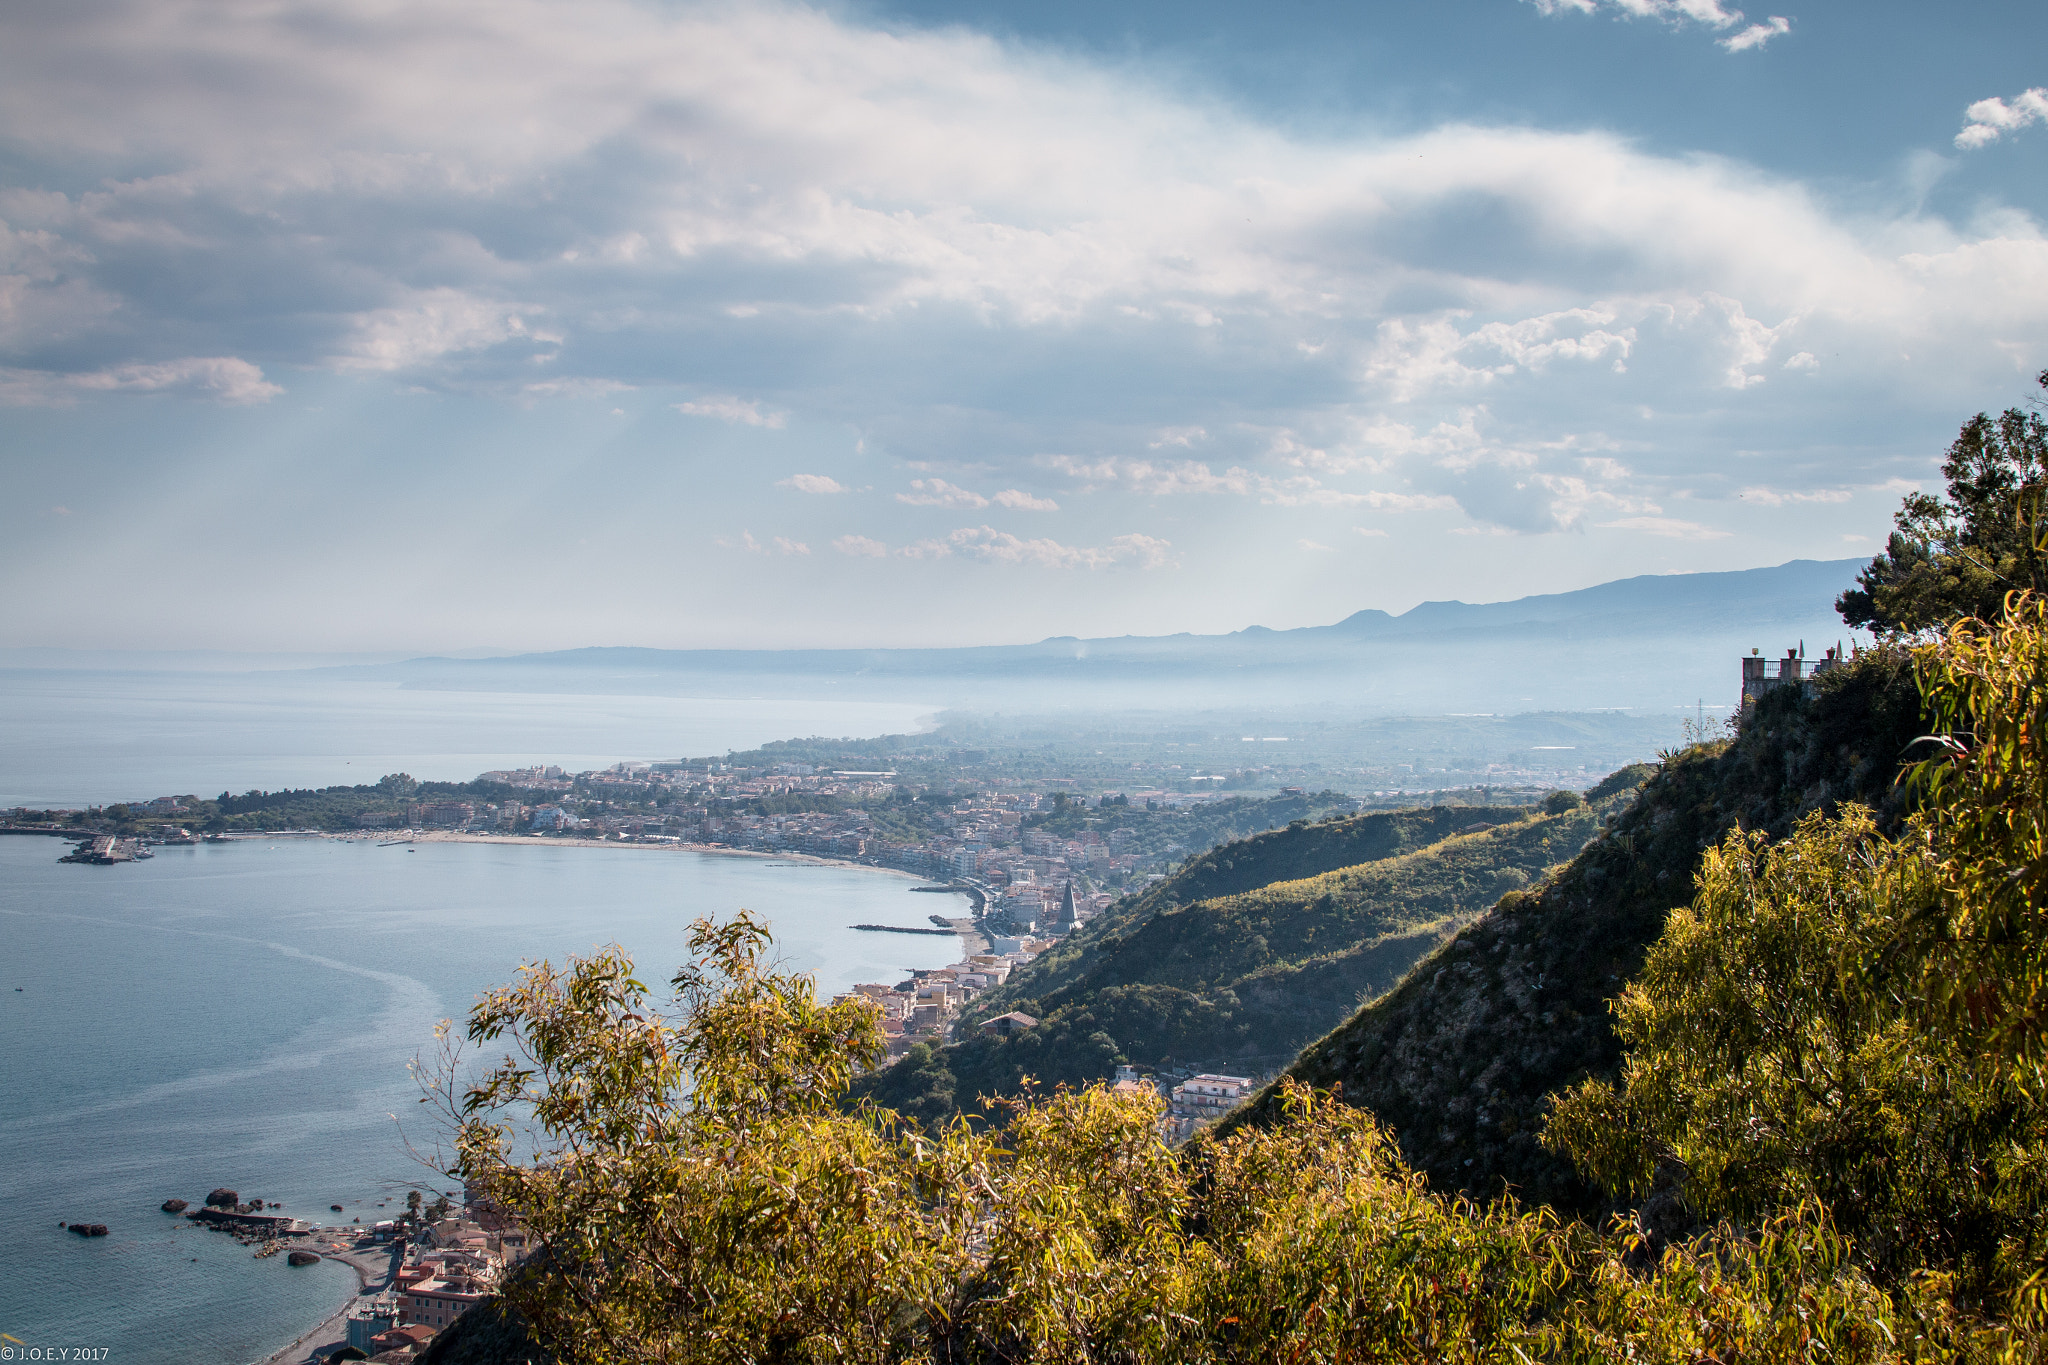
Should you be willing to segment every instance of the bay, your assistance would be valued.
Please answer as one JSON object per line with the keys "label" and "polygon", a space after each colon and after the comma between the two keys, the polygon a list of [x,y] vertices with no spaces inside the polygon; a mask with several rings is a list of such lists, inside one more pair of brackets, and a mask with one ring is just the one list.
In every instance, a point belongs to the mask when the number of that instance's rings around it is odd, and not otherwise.
{"label": "bay", "polygon": [[[198,1199],[220,1184],[315,1220],[387,1217],[409,1187],[454,1188],[410,1153],[431,1151],[440,1135],[422,1105],[406,1064],[432,1048],[435,1021],[460,1016],[485,986],[510,980],[521,960],[564,957],[616,941],[634,953],[644,980],[659,986],[682,959],[690,919],[751,908],[771,921],[787,966],[815,974],[821,993],[955,960],[957,939],[853,933],[857,921],[919,925],[954,899],[908,893],[909,880],[869,870],[654,849],[445,843],[380,848],[370,841],[276,840],[162,849],[152,861],[105,868],[58,864],[59,840],[0,838],[0,1228],[0,1331],[36,1347],[107,1347],[110,1360],[145,1365],[260,1360],[352,1294],[353,1276],[332,1262],[296,1270],[157,1210],[164,1198]],[[112,1235],[87,1241],[60,1229],[65,1221],[105,1222]]]}

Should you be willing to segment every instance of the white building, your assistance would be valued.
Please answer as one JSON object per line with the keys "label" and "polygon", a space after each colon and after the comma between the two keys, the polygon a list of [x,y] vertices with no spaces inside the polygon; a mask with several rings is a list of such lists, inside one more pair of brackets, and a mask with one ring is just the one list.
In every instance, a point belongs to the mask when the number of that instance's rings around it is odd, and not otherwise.
{"label": "white building", "polygon": [[1170,1098],[1167,1122],[1168,1137],[1175,1140],[1188,1136],[1197,1128],[1216,1120],[1233,1108],[1251,1093],[1255,1083],[1248,1077],[1204,1073],[1185,1080],[1174,1087]]}

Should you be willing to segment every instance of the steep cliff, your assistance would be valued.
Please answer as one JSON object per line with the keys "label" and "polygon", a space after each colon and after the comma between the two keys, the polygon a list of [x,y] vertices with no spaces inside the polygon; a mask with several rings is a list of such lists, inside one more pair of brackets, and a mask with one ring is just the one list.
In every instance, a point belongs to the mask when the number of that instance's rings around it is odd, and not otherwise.
{"label": "steep cliff", "polygon": [[[1524,1200],[1587,1208],[1595,1198],[1570,1167],[1544,1150],[1538,1139],[1551,1094],[1587,1074],[1612,1074],[1620,1061],[1606,1003],[1637,969],[1672,907],[1691,900],[1691,880],[1703,851],[1737,826],[1782,834],[1803,814],[1853,800],[1871,806],[1888,825],[1902,819],[1909,796],[1895,780],[1919,729],[1918,694],[1902,652],[1869,652],[1804,694],[1786,688],[1763,699],[1735,739],[1699,745],[1667,757],[1634,799],[1571,864],[1534,890],[1512,892],[1420,963],[1398,986],[1303,1052],[1286,1074],[1317,1087],[1341,1086],[1345,1100],[1368,1108],[1396,1131],[1405,1156],[1440,1186],[1489,1195],[1510,1187]],[[1275,1111],[1271,1089],[1250,1101],[1228,1124],[1263,1121]]]}

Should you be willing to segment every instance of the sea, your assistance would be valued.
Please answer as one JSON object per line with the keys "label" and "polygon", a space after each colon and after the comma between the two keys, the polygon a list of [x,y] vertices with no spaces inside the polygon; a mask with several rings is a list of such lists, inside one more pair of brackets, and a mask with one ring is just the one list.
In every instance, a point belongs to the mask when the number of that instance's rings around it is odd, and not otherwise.
{"label": "sea", "polygon": [[814,736],[867,737],[928,729],[936,707],[921,701],[802,700],[415,690],[391,682],[351,680],[317,672],[203,673],[0,668],[0,807],[74,806],[163,796],[371,783],[387,773],[406,772],[422,780],[467,781],[483,771],[544,763],[579,772],[619,762],[717,756],[780,739]]}
{"label": "sea", "polygon": [[[141,1365],[261,1361],[353,1296],[354,1273],[331,1261],[297,1269],[159,1210],[167,1198],[197,1202],[222,1185],[313,1221],[372,1223],[402,1207],[406,1191],[458,1188],[434,1163],[448,1137],[421,1098],[410,1064],[436,1057],[435,1029],[527,963],[623,945],[657,991],[682,961],[690,921],[748,908],[769,920],[781,959],[827,993],[957,960],[957,938],[853,932],[855,922],[921,926],[962,904],[885,871],[669,849],[282,838],[158,849],[152,860],[108,867],[59,864],[59,839],[0,837],[0,1330],[21,1360],[34,1350]],[[391,687],[175,676],[62,678],[7,672],[0,686],[0,805],[101,803],[154,795],[319,785],[400,770],[422,777],[469,778],[485,768],[543,762],[590,768],[623,759],[715,753],[800,734],[873,734],[912,728],[926,708],[864,704],[402,693]],[[86,1240],[62,1229],[68,1222],[106,1223],[110,1236]]]}

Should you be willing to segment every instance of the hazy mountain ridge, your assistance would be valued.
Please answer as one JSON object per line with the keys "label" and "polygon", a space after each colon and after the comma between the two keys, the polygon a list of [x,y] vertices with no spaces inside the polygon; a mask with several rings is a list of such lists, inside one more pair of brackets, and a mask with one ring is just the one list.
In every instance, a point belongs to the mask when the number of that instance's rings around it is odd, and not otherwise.
{"label": "hazy mountain ridge", "polygon": [[1773,654],[1804,640],[1813,654],[1847,634],[1825,605],[1850,584],[1862,561],[1800,561],[1774,567],[1721,573],[1640,576],[1572,592],[1493,603],[1426,602],[1398,616],[1368,609],[1330,625],[1277,630],[1254,626],[1225,635],[1057,637],[1028,644],[932,649],[673,650],[620,646],[476,659],[427,658],[324,670],[338,675],[393,680],[410,687],[538,691],[663,691],[714,688],[764,695],[829,686],[844,693],[915,694],[941,704],[991,706],[1276,704],[1337,700],[1366,709],[1423,704],[1462,709],[1589,708],[1660,705],[1728,689],[1734,656],[1757,648]]}

